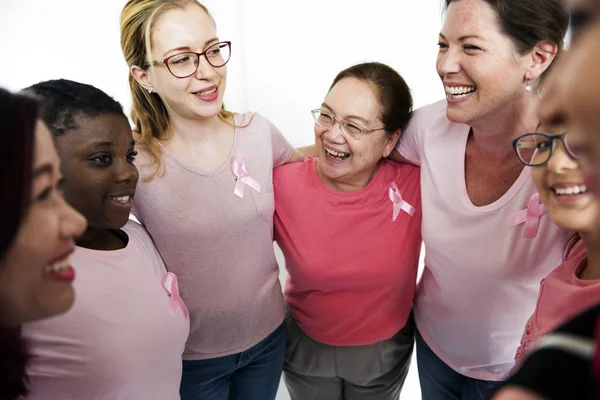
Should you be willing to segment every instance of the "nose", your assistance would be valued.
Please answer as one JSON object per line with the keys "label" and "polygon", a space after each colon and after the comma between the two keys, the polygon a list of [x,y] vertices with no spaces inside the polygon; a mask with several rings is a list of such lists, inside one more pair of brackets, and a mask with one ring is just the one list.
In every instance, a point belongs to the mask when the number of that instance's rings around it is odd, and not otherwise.
{"label": "nose", "polygon": [[564,147],[563,143],[557,140],[556,146],[548,162],[548,169],[554,173],[559,174],[564,173],[568,171],[574,170],[579,168],[579,164],[578,161],[569,156]]}
{"label": "nose", "polygon": [[443,77],[444,76],[458,73],[461,69],[460,64],[460,55],[450,47],[444,50],[440,50],[437,57],[437,61],[436,65],[438,74]]}
{"label": "nose", "polygon": [[195,78],[199,80],[204,79],[209,79],[215,76],[216,74],[215,68],[210,64],[204,55],[201,55],[198,60],[198,67],[196,71]]}
{"label": "nose", "polygon": [[60,210],[60,234],[63,239],[71,240],[81,235],[87,229],[87,221],[84,216],[73,208],[61,197],[58,201],[62,202],[59,204]]}
{"label": "nose", "polygon": [[333,125],[328,128],[320,128],[325,130],[322,135],[329,141],[333,143],[339,144],[343,144],[345,142],[346,138],[342,130],[340,123],[336,121],[334,121]]}
{"label": "nose", "polygon": [[133,163],[126,159],[122,159],[117,163],[117,167],[115,175],[115,182],[120,183],[133,183],[134,187],[137,183],[139,178],[139,173],[136,167]]}

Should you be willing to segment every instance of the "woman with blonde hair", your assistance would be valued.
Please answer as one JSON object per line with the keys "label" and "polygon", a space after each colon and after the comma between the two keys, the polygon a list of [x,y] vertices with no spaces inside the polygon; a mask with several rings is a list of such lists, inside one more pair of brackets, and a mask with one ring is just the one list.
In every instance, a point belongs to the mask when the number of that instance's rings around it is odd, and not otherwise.
{"label": "woman with blonde hair", "polygon": [[272,169],[293,159],[303,159],[268,120],[257,114],[236,114],[226,111],[223,104],[231,42],[219,40],[214,21],[206,7],[193,0],[131,0],[124,7],[121,17],[121,46],[131,73],[129,81],[133,99],[132,116],[139,155],[136,163],[143,179],[137,187],[133,213],[150,233],[169,270],[178,275],[180,292],[190,312],[191,331],[183,357],[182,399],[274,399],[280,380],[285,350],[284,304],[272,242],[274,204],[272,182]]}

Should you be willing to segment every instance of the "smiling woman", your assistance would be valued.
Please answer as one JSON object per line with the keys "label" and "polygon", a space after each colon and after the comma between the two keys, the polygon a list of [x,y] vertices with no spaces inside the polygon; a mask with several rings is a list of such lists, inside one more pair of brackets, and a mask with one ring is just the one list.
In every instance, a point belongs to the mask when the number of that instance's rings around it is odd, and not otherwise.
{"label": "smiling woman", "polygon": [[417,358],[423,399],[485,399],[506,376],[514,364],[514,355],[527,320],[535,304],[538,282],[560,263],[562,250],[570,234],[556,227],[544,212],[529,173],[512,149],[512,141],[526,132],[534,132],[538,125],[537,110],[543,79],[557,54],[561,52],[569,16],[562,0],[447,0],[445,18],[439,37],[437,72],[446,93],[446,100],[418,109],[396,148],[405,160],[420,166],[424,217],[423,238],[427,254],[426,263],[415,301],[415,317],[417,328]]}
{"label": "smiling woman", "polygon": [[68,261],[74,247],[74,238],[86,227],[84,218],[67,205],[60,193],[60,163],[46,126],[38,120],[39,104],[34,99],[0,90],[0,117],[5,125],[2,131],[2,145],[0,149],[0,194],[2,201],[0,216],[0,324],[0,397],[4,399],[12,399],[25,392],[23,378],[26,356],[19,335],[19,325],[25,322],[47,317],[67,311],[73,303],[74,293],[72,283],[74,272]]}
{"label": "smiling woman", "polygon": [[275,398],[282,371],[285,346],[284,305],[272,240],[273,199],[272,168],[294,159],[294,150],[279,131],[266,118],[254,113],[236,114],[226,111],[223,104],[231,44],[219,38],[214,21],[206,7],[193,0],[130,0],[121,13],[121,46],[131,74],[129,80],[133,101],[132,119],[135,125],[139,156],[136,161],[142,176],[134,201],[134,214],[150,232],[169,270],[181,276],[181,292],[190,310],[191,330],[184,355],[181,394],[183,400],[209,398],[217,400],[267,400]]}
{"label": "smiling woman", "polygon": [[286,286],[288,341],[285,368],[285,381],[293,400],[317,399],[397,399],[407,374],[413,348],[414,328],[411,312],[416,283],[418,261],[421,247],[421,224],[419,172],[414,166],[386,161],[411,116],[412,96],[403,78],[389,66],[379,63],[364,63],[350,67],[338,74],[319,109],[313,111],[315,140],[318,157],[280,167],[274,173],[275,199],[275,237],[284,254],[289,276]]}
{"label": "smiling woman", "polygon": [[23,336],[28,340],[32,359],[26,370],[30,381],[28,400],[93,398],[97,399],[142,398],[179,399],[179,384],[181,377],[181,356],[189,330],[187,311],[176,290],[176,275],[167,273],[164,264],[146,231],[139,224],[128,220],[138,180],[138,171],[133,163],[136,154],[130,127],[120,104],[96,87],[66,80],[40,82],[26,90],[44,98],[43,118],[54,135],[57,148],[62,160],[64,198],[88,219],[89,227],[78,240],[72,259],[78,270],[78,278],[74,284],[78,294],[73,308],[63,316],[23,325]]}

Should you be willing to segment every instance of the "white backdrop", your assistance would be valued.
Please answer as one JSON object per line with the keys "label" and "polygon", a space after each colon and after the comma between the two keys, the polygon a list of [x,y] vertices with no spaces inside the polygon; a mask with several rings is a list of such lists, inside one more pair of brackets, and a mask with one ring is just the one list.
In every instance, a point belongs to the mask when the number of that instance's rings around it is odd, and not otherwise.
{"label": "white backdrop", "polygon": [[[417,107],[443,98],[443,90],[435,71],[436,44],[442,19],[442,0],[372,0],[359,2],[351,0],[205,0],[216,20],[221,40],[232,40],[232,58],[228,65],[228,86],[225,99],[228,108],[235,111],[258,111],[272,120],[296,147],[313,143],[313,125],[309,110],[319,105],[335,75],[341,70],[355,63],[365,61],[380,61],[388,64],[400,72],[411,87]],[[119,14],[126,0],[0,0],[0,87],[17,90],[44,79],[67,78],[95,85],[119,100],[129,113],[130,103],[127,81],[128,70],[122,57],[119,42]],[[403,400],[420,399],[415,368],[411,368],[402,396]],[[282,390],[279,399],[288,399],[287,394]]]}
{"label": "white backdrop", "polygon": [[[324,0],[287,1],[283,0],[205,0],[217,20],[220,38],[233,41],[226,98],[227,107],[236,111],[259,111],[272,120],[295,146],[310,144],[313,140],[312,121],[309,110],[319,105],[335,75],[344,68],[361,61],[381,61],[389,64],[401,73],[412,89],[416,106],[439,100],[444,94],[435,71],[436,43],[441,21],[441,0],[407,1],[378,0],[362,1]],[[125,0],[0,0],[0,87],[17,90],[44,79],[67,78],[92,84],[111,94],[129,110],[130,102],[127,84],[127,68],[121,54],[119,42],[119,16]]]}

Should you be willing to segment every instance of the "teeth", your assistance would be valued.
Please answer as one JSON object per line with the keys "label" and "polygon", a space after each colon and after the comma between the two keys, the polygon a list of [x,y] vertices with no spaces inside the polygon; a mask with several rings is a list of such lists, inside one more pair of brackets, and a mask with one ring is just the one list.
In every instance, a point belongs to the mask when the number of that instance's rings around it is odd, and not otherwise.
{"label": "teeth", "polygon": [[326,153],[335,158],[342,160],[350,156],[348,153],[339,152],[329,149],[330,148],[325,148]]}
{"label": "teeth", "polygon": [[46,266],[44,270],[45,273],[50,274],[61,274],[65,272],[69,267],[69,259],[68,257],[66,258],[58,261],[51,265]]}
{"label": "teeth", "polygon": [[109,196],[110,199],[122,203],[126,203],[130,201],[131,196],[113,197],[111,197]]}
{"label": "teeth", "polygon": [[212,95],[217,89],[218,88],[213,88],[213,89],[206,91],[204,91],[198,92],[199,95],[204,96]]}
{"label": "teeth", "polygon": [[584,185],[575,185],[575,186],[564,188],[554,188],[554,190],[557,195],[570,195],[574,194],[576,195],[584,193],[586,193],[587,189],[588,188]]}
{"label": "teeth", "polygon": [[474,92],[476,89],[475,87],[467,86],[461,86],[457,87],[451,86],[445,86],[445,90],[448,98],[461,98],[465,97],[470,93]]}

